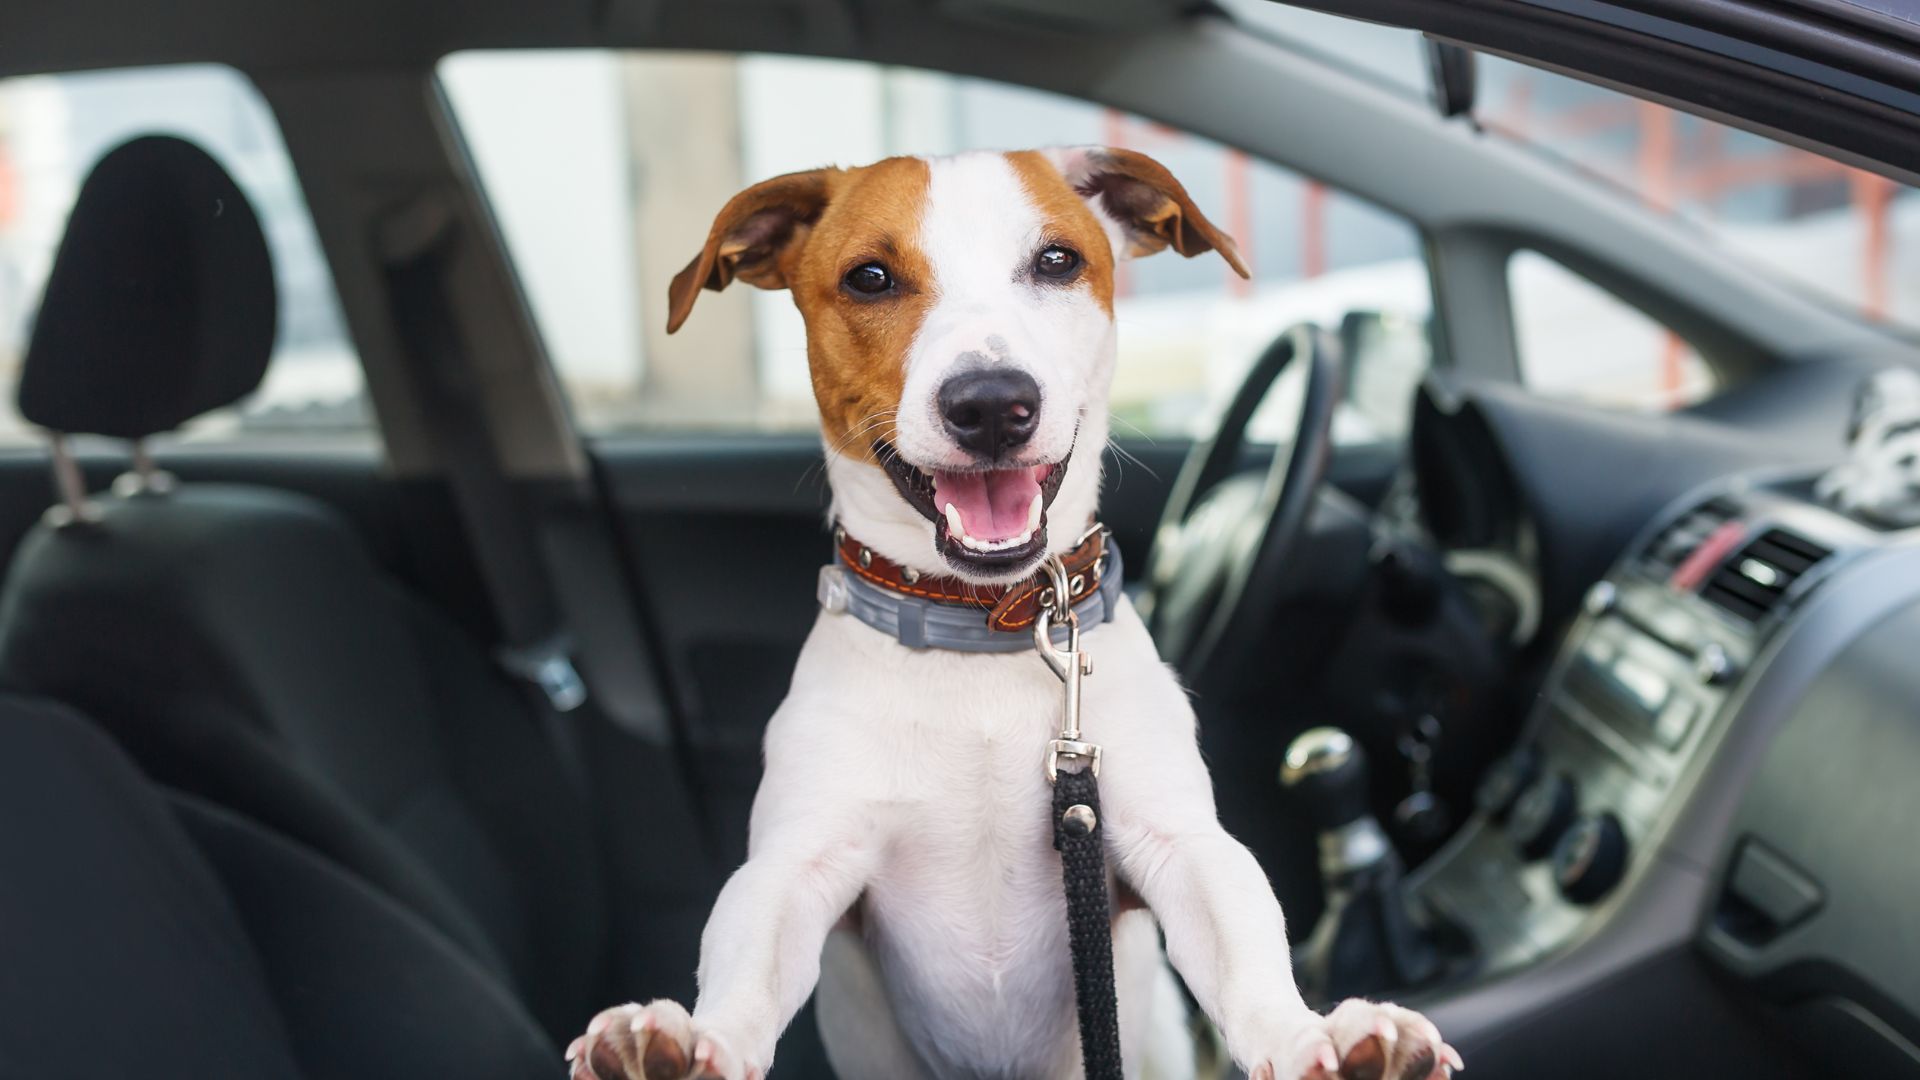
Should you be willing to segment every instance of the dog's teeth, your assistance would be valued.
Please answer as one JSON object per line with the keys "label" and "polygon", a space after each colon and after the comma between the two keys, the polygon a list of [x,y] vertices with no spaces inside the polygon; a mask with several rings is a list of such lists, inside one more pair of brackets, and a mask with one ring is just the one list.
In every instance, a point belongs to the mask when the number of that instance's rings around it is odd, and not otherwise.
{"label": "dog's teeth", "polygon": [[949,502],[944,508],[944,512],[948,525],[950,535],[964,541],[972,539],[966,533],[963,519],[957,508],[953,503]]}
{"label": "dog's teeth", "polygon": [[1043,503],[1043,495],[1037,493],[1034,497],[1029,508],[1027,527],[1029,537],[1033,531],[1037,530],[1040,525],[1044,510]]}

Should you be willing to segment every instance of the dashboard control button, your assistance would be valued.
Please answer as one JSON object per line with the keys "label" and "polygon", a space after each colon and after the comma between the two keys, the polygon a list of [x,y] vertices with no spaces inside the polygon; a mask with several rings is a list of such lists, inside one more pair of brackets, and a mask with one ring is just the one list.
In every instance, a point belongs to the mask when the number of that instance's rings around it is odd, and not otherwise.
{"label": "dashboard control button", "polygon": [[1736,937],[1767,940],[1799,924],[1820,908],[1824,901],[1824,892],[1820,885],[1758,838],[1747,840],[1742,846],[1726,886],[1729,900],[1737,900],[1750,915],[1737,927],[1729,927]]}
{"label": "dashboard control button", "polygon": [[1612,582],[1603,580],[1594,584],[1584,596],[1583,606],[1587,614],[1597,617],[1613,610],[1618,604],[1618,590]]}
{"label": "dashboard control button", "polygon": [[1722,645],[1709,641],[1701,647],[1695,655],[1694,667],[1696,675],[1702,683],[1709,685],[1721,685],[1732,681],[1736,673],[1736,667]]}
{"label": "dashboard control button", "polygon": [[1624,877],[1627,864],[1628,843],[1621,822],[1610,811],[1582,816],[1561,838],[1553,853],[1553,867],[1555,879],[1563,895],[1571,902],[1586,904],[1599,900]]}
{"label": "dashboard control button", "polygon": [[1554,773],[1540,778],[1525,790],[1514,807],[1507,828],[1521,855],[1529,861],[1538,860],[1552,852],[1561,835],[1574,820],[1577,807],[1577,796],[1573,780],[1564,773]]}
{"label": "dashboard control button", "polygon": [[1495,821],[1504,820],[1525,790],[1537,779],[1540,769],[1538,754],[1530,747],[1520,747],[1493,763],[1474,792],[1476,808]]}
{"label": "dashboard control button", "polygon": [[1673,699],[1658,715],[1654,724],[1655,736],[1663,746],[1669,749],[1677,748],[1686,738],[1700,714],[1700,704],[1692,699],[1682,696]]}

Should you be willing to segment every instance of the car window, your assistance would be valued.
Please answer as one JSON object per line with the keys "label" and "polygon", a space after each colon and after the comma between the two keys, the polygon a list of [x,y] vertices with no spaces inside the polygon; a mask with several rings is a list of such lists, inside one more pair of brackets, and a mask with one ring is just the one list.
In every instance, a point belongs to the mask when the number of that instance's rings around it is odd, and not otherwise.
{"label": "car window", "polygon": [[1517,140],[1626,193],[1652,211],[1675,217],[1675,227],[1693,230],[1726,256],[1869,320],[1920,328],[1920,193],[1888,179],[1767,138],[1600,87],[1496,57],[1479,56],[1478,122],[1498,136]]}
{"label": "car window", "polygon": [[1675,332],[1553,259],[1533,251],[1519,251],[1509,259],[1508,277],[1521,377],[1534,391],[1593,403],[1651,411],[1673,409],[1705,398],[1714,386],[1711,370],[1697,351]]}
{"label": "car window", "polygon": [[250,198],[267,234],[279,292],[278,338],[263,387],[240,405],[200,418],[178,437],[202,441],[256,436],[371,435],[361,367],[343,323],[335,290],[291,162],[267,105],[250,82],[231,68],[195,65],[0,79],[0,379],[0,445],[37,439],[15,410],[15,388],[35,309],[80,186],[99,157],[123,142],[143,134],[175,134],[199,144],[223,164]]}
{"label": "car window", "polygon": [[[1159,256],[1125,264],[1118,282],[1119,363],[1113,393],[1117,435],[1184,436],[1207,428],[1255,356],[1287,326],[1307,318],[1335,328],[1350,310],[1389,316],[1391,325],[1424,328],[1432,299],[1419,235],[1405,219],[1245,154],[1131,115],[1065,97],[983,80],[867,63],[770,56],[569,50],[458,53],[440,66],[443,85],[579,425],[590,433],[667,429],[804,430],[816,426],[799,315],[786,295],[739,287],[707,299],[682,331],[669,339],[663,329],[666,284],[697,250],[724,199],[754,180],[827,162],[857,164],[894,154],[1099,143],[1132,147],[1161,159],[1239,245],[1255,276],[1242,282],[1219,259]],[[1351,400],[1337,431],[1348,441],[1394,435],[1427,356],[1422,331],[1416,372],[1406,377],[1406,348],[1396,345],[1371,394]],[[1297,372],[1273,397],[1299,395]],[[1403,393],[1398,411],[1367,407]]]}

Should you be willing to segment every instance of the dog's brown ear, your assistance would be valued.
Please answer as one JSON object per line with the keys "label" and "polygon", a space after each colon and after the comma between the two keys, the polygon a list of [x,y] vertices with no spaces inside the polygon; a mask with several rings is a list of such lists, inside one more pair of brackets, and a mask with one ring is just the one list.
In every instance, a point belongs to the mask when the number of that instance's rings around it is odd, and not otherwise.
{"label": "dog's brown ear", "polygon": [[1126,258],[1147,255],[1169,248],[1188,258],[1214,250],[1243,278],[1251,276],[1231,238],[1213,225],[1200,211],[1189,194],[1165,166],[1145,154],[1117,147],[1081,147],[1054,151],[1054,161],[1069,184],[1088,202],[1119,224],[1127,240]]}
{"label": "dog's brown ear", "polygon": [[838,169],[821,169],[778,176],[745,189],[728,201],[716,218],[702,250],[670,283],[667,331],[672,334],[684,323],[702,288],[718,291],[737,279],[767,290],[788,287],[788,263],[827,204],[831,178]]}

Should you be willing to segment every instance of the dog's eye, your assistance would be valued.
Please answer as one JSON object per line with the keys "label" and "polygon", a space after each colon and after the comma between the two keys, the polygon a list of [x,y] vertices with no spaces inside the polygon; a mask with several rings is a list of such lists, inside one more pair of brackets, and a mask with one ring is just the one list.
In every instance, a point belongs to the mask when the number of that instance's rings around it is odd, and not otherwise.
{"label": "dog's eye", "polygon": [[886,267],[877,262],[870,262],[858,266],[849,271],[842,280],[845,287],[858,294],[873,296],[886,292],[893,287],[893,279]]}
{"label": "dog's eye", "polygon": [[1059,245],[1049,245],[1041,250],[1035,258],[1034,269],[1036,273],[1044,277],[1059,278],[1067,276],[1079,267],[1081,260],[1079,255],[1070,249]]}

